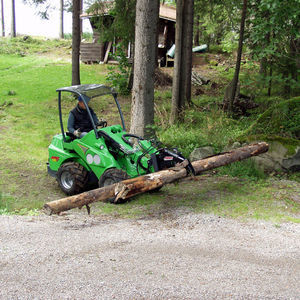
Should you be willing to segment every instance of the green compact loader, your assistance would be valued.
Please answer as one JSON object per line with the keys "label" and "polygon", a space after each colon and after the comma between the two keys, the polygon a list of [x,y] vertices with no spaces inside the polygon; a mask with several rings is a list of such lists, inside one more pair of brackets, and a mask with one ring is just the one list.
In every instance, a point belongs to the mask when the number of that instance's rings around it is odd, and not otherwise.
{"label": "green compact loader", "polygon": [[[92,188],[106,186],[120,181],[172,167],[186,159],[175,149],[170,150],[165,148],[159,148],[155,142],[126,132],[124,118],[117,98],[117,94],[112,88],[98,84],[87,84],[60,88],[57,89],[58,95],[58,104],[61,133],[54,136],[49,147],[48,173],[57,179],[60,187],[67,195],[72,195],[77,194]],[[93,127],[93,129],[80,139],[73,134],[64,130],[63,116],[62,111],[62,93],[66,92],[72,93],[76,98],[80,97],[84,104]],[[102,121],[96,125],[92,117],[91,111],[88,105],[101,104],[102,99],[108,99],[106,95],[111,95],[115,101],[121,120],[121,125],[115,125],[107,126],[107,121]],[[187,168],[189,172],[193,172],[193,166],[189,163]],[[94,105],[92,110],[97,111]]]}

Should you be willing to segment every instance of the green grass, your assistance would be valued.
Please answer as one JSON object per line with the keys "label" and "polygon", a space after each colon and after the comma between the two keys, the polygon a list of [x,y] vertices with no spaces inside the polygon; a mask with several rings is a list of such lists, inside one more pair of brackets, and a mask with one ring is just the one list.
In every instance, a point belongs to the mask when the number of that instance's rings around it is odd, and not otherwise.
{"label": "green grass", "polygon": [[[41,199],[47,199],[46,185],[48,180],[46,173],[46,163],[48,156],[47,148],[51,141],[53,135],[61,131],[58,119],[57,98],[56,88],[70,85],[71,77],[71,67],[69,62],[55,62],[44,57],[28,56],[24,57],[13,55],[0,55],[0,76],[1,80],[0,95],[0,147],[2,151],[0,159],[0,190],[8,197],[9,209],[15,211],[29,207],[33,209],[42,207]],[[105,66],[81,65],[81,83],[104,83]],[[60,197],[63,195],[55,191],[54,196]],[[42,192],[40,193],[39,185],[43,185]],[[13,95],[9,95],[9,91],[14,91]],[[52,182],[49,187],[53,186]]]}
{"label": "green grass", "polygon": [[[44,58],[9,56],[1,56],[0,57],[0,77],[2,81],[0,92],[1,98],[1,104],[10,101],[11,105],[7,106],[0,110],[0,114],[1,126],[4,127],[5,135],[5,139],[0,140],[1,149],[18,149],[22,144],[23,151],[10,151],[10,158],[15,162],[21,162],[25,160],[41,160],[46,158],[45,151],[53,135],[59,131],[59,126],[57,108],[57,98],[56,88],[70,85],[70,80],[71,68],[69,63],[62,63],[56,64]],[[99,82],[104,82],[103,70],[96,66],[93,68],[89,65],[82,65],[81,79],[82,83]],[[9,65],[13,65],[10,71],[3,68],[6,61]],[[7,91],[14,91],[15,95],[9,96]]]}
{"label": "green grass", "polygon": [[199,177],[196,181],[186,180],[181,183],[166,185],[160,192],[141,195],[134,198],[129,202],[117,206],[110,204],[98,203],[92,208],[94,214],[103,214],[126,218],[160,218],[158,219],[172,218],[179,214],[184,214],[188,212],[213,214],[224,217],[237,218],[243,222],[249,219],[264,220],[276,223],[287,222],[287,221],[299,223],[299,204],[291,200],[291,194],[300,192],[300,186],[294,183],[282,183],[275,179],[262,180],[254,182],[249,180],[223,176],[219,177],[203,175]]}
{"label": "green grass", "polygon": [[[1,150],[0,163],[0,214],[38,214],[44,203],[64,197],[55,180],[47,175],[45,164],[48,158],[48,147],[54,134],[60,132],[57,105],[57,88],[70,85],[71,79],[71,65],[67,59],[58,59],[50,55],[40,55],[60,41],[48,41],[44,43],[33,41],[29,43],[12,40],[17,46],[10,45],[11,54],[4,54],[0,50],[0,146]],[[261,173],[256,173],[251,163],[246,162],[232,165],[218,171],[220,176],[200,176],[198,180],[165,186],[160,192],[141,195],[122,205],[115,205],[104,203],[95,204],[92,208],[92,213],[131,218],[170,218],[179,211],[186,211],[212,213],[223,216],[244,219],[250,218],[270,220],[274,222],[299,221],[299,203],[293,202],[293,195],[299,193],[299,187],[293,183],[291,187],[279,188],[281,181],[266,179]],[[195,146],[211,145],[218,151],[237,137],[252,124],[254,117],[233,120],[224,115],[218,106],[222,98],[218,95],[197,97],[193,100],[196,106],[186,109],[186,123],[170,127],[168,123],[170,109],[171,89],[156,92],[156,124],[158,137],[169,146],[177,146],[187,156]],[[81,65],[81,83],[105,83],[106,65]],[[101,108],[110,123],[118,121],[117,112],[111,100]],[[120,98],[127,125],[129,123],[130,105],[130,98]],[[64,113],[66,115],[73,105],[72,101],[64,98],[66,106]],[[65,51],[68,46],[63,44],[60,49]],[[0,39],[0,44],[9,41]],[[223,176],[227,174],[238,177]],[[26,55],[19,55],[22,51]],[[298,180],[296,175],[293,179]]]}
{"label": "green grass", "polygon": [[12,54],[19,55],[23,56],[33,54],[39,54],[48,53],[54,49],[57,52],[63,53],[71,49],[71,40],[47,39],[39,38],[35,38],[28,36],[25,37],[21,36],[22,37],[10,38],[0,38],[0,54]]}
{"label": "green grass", "polygon": [[171,109],[168,91],[165,96],[158,93],[156,103],[161,103],[156,106],[156,131],[159,139],[165,144],[169,146],[175,146],[179,148],[185,156],[189,156],[194,148],[202,146],[213,146],[218,153],[223,150],[225,146],[236,140],[236,138],[243,134],[246,129],[252,124],[253,120],[252,118],[241,118],[237,120],[228,117],[218,106],[219,98],[215,97],[203,97],[200,99],[192,99],[195,105],[188,107],[185,111],[184,123],[180,123],[175,125],[170,126],[169,121],[169,114]]}

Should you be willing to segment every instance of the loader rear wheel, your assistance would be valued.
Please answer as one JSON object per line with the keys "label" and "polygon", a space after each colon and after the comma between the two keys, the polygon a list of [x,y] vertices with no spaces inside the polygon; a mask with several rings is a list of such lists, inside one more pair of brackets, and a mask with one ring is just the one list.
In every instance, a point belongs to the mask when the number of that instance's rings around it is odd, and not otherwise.
{"label": "loader rear wheel", "polygon": [[[102,175],[99,180],[99,187],[103,187],[114,184],[121,181],[125,180],[129,178],[128,174],[124,171],[120,169],[113,168],[105,171]],[[109,198],[107,201],[111,203],[116,203],[115,201],[115,197],[111,197],[113,198]]]}
{"label": "loader rear wheel", "polygon": [[79,163],[71,162],[67,162],[60,167],[57,174],[57,180],[63,192],[70,196],[76,194],[80,193],[84,191],[87,183],[88,177],[88,173],[86,169],[81,165]]}

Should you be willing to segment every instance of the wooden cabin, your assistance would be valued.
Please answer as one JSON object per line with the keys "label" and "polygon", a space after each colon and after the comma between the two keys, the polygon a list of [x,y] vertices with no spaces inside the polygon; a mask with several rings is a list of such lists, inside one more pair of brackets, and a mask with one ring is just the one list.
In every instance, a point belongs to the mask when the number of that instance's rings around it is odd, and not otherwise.
{"label": "wooden cabin", "polygon": [[[110,53],[115,53],[115,47],[118,41],[110,42],[104,42],[100,40],[100,34],[98,30],[97,24],[100,20],[100,18],[105,18],[106,22],[108,23],[113,21],[113,17],[109,15],[109,5],[106,13],[98,14],[85,14],[81,15],[81,18],[88,18],[90,22],[93,32],[93,42],[91,43],[81,42],[80,50],[81,58],[82,63],[116,63],[110,60]],[[161,66],[164,66],[166,63],[166,54],[167,52],[175,42],[175,34],[176,12],[176,8],[164,5],[160,5],[159,19],[158,30],[158,59]],[[133,55],[131,45],[129,43],[127,51],[127,56],[130,61]]]}

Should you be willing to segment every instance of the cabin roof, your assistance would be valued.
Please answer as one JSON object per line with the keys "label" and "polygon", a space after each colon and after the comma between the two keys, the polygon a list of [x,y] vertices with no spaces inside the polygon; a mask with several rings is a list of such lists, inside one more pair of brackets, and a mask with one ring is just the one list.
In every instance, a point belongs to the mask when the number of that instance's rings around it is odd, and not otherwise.
{"label": "cabin roof", "polygon": [[176,22],[176,9],[175,7],[163,5],[161,4],[160,6],[159,17],[165,19]]}
{"label": "cabin roof", "polygon": [[[163,19],[171,21],[176,22],[176,8],[174,7],[161,4],[160,7],[159,16],[162,20]],[[79,16],[82,18],[89,18],[95,16],[103,15],[107,15],[112,7],[113,6],[113,2],[105,2],[105,4],[104,8],[100,11],[95,12],[91,13],[84,13]]]}

